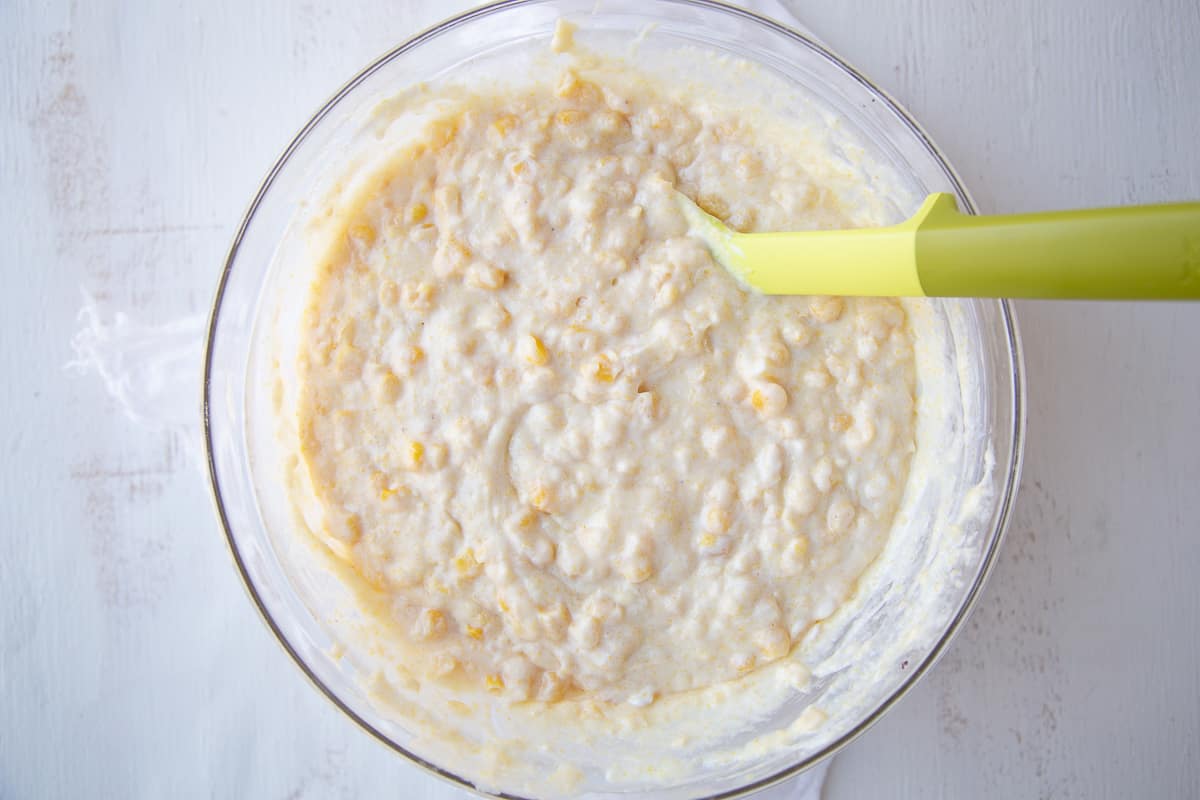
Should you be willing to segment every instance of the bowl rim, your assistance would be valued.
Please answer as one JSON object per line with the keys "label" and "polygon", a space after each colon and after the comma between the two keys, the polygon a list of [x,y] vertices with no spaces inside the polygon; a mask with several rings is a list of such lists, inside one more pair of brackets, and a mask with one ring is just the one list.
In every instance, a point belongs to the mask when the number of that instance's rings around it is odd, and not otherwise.
{"label": "bowl rim", "polygon": [[[424,29],[372,61],[337,90],[304,125],[275,160],[246,209],[226,255],[210,309],[205,334],[201,407],[205,459],[210,495],[243,586],[276,641],[321,695],[371,736],[424,771],[480,797],[529,800],[518,795],[482,791],[466,778],[419,756],[397,743],[345,703],[311,668],[279,628],[256,587],[237,544],[221,493],[210,414],[214,344],[224,296],[242,241],[259,207],[292,154],[335,106],[365,80],[395,58],[455,27],[517,7],[545,4],[553,0],[502,0],[471,8]],[[943,655],[974,608],[995,565],[997,555],[1009,523],[1023,465],[1026,422],[1026,394],[1023,346],[1010,300],[998,300],[1012,369],[1012,412],[1011,463],[999,502],[995,527],[977,573],[959,609],[925,657],[871,713],[824,748],[764,778],[735,789],[704,796],[703,800],[731,800],[748,796],[789,779],[830,758],[871,728],[924,677]],[[785,36],[831,63],[881,102],[933,156],[950,181],[964,213],[977,214],[977,207],[953,166],[907,109],[843,58],[809,34],[758,13],[720,0],[655,0],[661,4],[698,7],[735,16]]]}

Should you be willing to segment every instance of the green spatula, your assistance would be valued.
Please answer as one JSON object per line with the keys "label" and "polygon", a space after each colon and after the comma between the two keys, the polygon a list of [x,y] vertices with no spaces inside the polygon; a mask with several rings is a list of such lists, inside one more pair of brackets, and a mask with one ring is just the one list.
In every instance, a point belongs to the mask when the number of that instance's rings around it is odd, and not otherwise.
{"label": "green spatula", "polygon": [[718,261],[743,283],[763,293],[881,296],[940,296],[1074,299],[1200,299],[1200,203],[1191,203],[995,216],[961,215],[952,194],[931,194],[914,216],[902,223],[887,227],[850,230],[743,234],[730,229],[682,195],[678,195],[693,234],[702,238]]}

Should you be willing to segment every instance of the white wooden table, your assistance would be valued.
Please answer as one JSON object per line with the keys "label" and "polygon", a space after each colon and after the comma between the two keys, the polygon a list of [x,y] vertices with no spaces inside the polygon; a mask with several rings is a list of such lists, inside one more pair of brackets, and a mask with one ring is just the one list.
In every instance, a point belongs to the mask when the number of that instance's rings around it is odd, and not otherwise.
{"label": "white wooden table", "polygon": [[[321,101],[367,60],[461,5],[410,0],[216,0],[193,4],[0,0],[0,375],[0,794],[0,798],[80,797],[447,798],[458,794],[415,771],[353,726],[307,685],[257,618],[235,576],[186,436],[125,419],[98,379],[64,371],[84,293],[149,325],[205,311],[233,226],[271,160]],[[1029,375],[1029,444],[1019,504],[998,568],[974,616],[937,669],[872,731],[835,760],[825,797],[1195,797],[1200,789],[1200,305],[1020,304]],[[956,164],[986,212],[1200,198],[1200,6],[1196,0],[972,3],[924,0],[791,3],[811,29],[910,107]]]}

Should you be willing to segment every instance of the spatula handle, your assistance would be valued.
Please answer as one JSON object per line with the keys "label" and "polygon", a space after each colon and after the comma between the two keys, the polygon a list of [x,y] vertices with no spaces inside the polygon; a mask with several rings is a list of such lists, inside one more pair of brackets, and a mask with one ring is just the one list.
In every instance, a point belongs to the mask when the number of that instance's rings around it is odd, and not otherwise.
{"label": "spatula handle", "polygon": [[1200,203],[1188,203],[995,216],[972,216],[959,213],[952,195],[946,194],[930,196],[915,235],[915,262],[921,286],[927,296],[957,296],[1066,299],[1200,299]]}

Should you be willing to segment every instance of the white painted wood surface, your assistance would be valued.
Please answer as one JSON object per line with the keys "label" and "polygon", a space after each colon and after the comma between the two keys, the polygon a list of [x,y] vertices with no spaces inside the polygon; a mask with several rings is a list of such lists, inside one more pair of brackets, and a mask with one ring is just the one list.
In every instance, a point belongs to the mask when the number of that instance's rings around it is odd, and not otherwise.
{"label": "white painted wood surface", "polygon": [[[124,419],[97,379],[64,372],[83,291],[150,324],[205,310],[225,248],[247,200],[277,152],[322,100],[370,58],[459,7],[461,2],[216,0],[200,4],[0,0],[0,235],[4,283],[0,303],[0,628],[0,798],[70,797],[445,798],[455,794],[413,770],[344,719],[308,686],[257,619],[236,578],[185,437]],[[1200,784],[1200,306],[1041,303],[1020,305],[1029,371],[1029,443],[1021,496],[999,566],[972,620],[937,669],[879,725],[835,760],[825,797],[1195,797]],[[1195,0],[967,3],[958,0],[791,2],[811,29],[910,107],[948,153],[986,212],[1200,198],[1200,5]]]}

